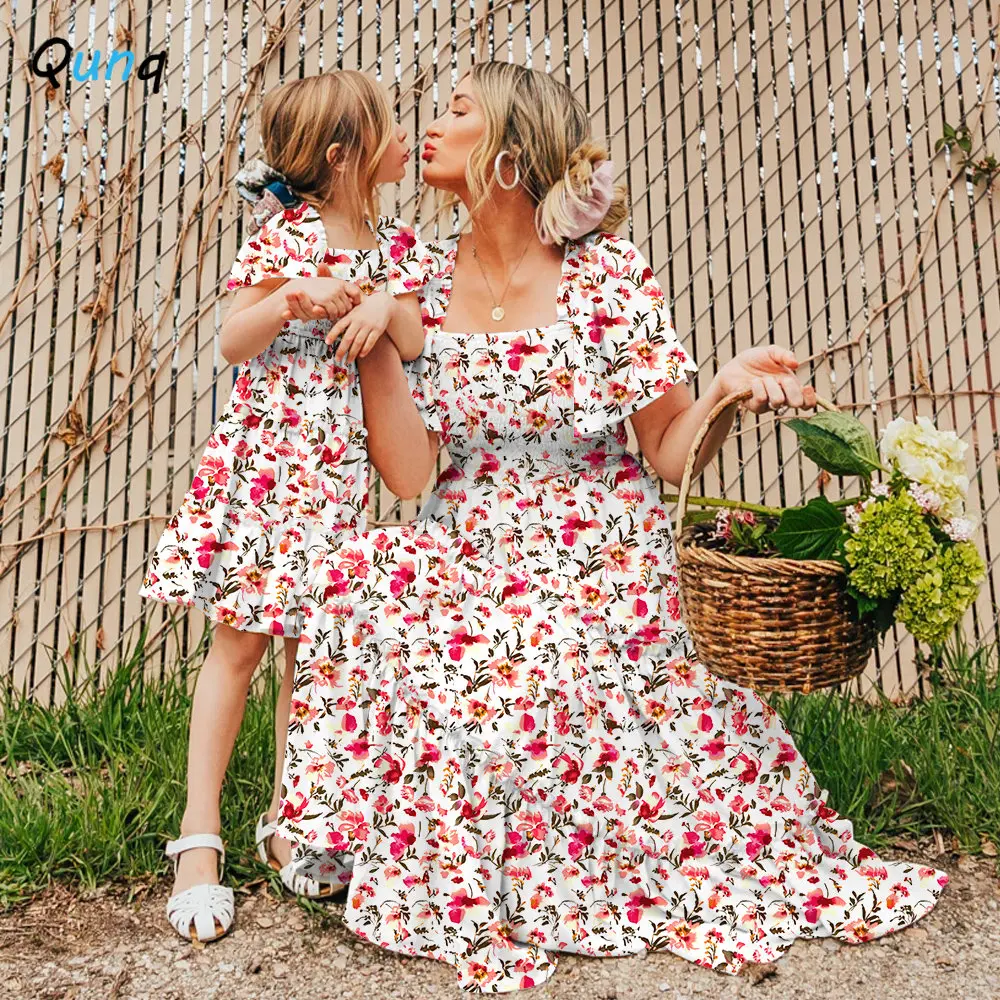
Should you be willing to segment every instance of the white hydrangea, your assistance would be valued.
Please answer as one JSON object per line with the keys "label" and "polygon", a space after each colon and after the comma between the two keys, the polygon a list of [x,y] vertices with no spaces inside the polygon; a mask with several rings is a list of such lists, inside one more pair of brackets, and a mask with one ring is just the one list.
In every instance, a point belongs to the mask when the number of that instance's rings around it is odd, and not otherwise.
{"label": "white hydrangea", "polygon": [[939,431],[926,416],[918,416],[916,424],[899,417],[893,420],[882,431],[879,445],[885,465],[894,464],[906,478],[937,494],[942,501],[938,514],[946,519],[962,513],[969,482],[965,469],[964,455],[968,447],[953,431]]}
{"label": "white hydrangea", "polygon": [[881,483],[875,483],[870,490],[870,495],[877,497],[885,497],[889,496],[889,489],[888,485]]}
{"label": "white hydrangea", "polygon": [[862,508],[861,504],[855,504],[845,509],[845,517],[847,525],[852,532],[856,531],[859,525]]}
{"label": "white hydrangea", "polygon": [[933,514],[937,514],[942,508],[945,502],[943,497],[933,490],[926,488],[918,483],[911,483],[908,489],[908,491],[924,513]]}
{"label": "white hydrangea", "polygon": [[943,525],[944,532],[955,542],[962,542],[970,540],[975,529],[975,521],[967,517],[955,517]]}

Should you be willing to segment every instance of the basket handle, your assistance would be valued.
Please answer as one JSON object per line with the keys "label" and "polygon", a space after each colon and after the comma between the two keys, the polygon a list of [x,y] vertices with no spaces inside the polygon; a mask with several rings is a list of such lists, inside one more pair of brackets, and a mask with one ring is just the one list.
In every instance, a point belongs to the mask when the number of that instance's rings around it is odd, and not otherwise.
{"label": "basket handle", "polygon": [[[753,393],[752,389],[746,388],[731,393],[721,400],[710,412],[696,434],[688,454],[679,490],[678,507],[676,518],[675,537],[679,537],[681,531],[689,493],[694,463],[705,437],[721,414],[732,405],[752,397]],[[832,411],[839,409],[835,404],[817,396],[816,400],[818,407]]]}

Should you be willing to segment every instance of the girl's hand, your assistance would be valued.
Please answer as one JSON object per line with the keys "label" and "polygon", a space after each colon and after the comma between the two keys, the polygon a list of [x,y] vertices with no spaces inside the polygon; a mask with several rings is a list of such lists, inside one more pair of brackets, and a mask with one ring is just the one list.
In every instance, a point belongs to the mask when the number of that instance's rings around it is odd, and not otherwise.
{"label": "girl's hand", "polygon": [[780,413],[789,406],[796,408],[816,408],[816,392],[812,386],[803,386],[793,374],[799,363],[791,351],[773,345],[753,348],[743,351],[720,369],[715,378],[723,396],[751,387],[753,397],[744,404],[752,413],[760,413],[770,409]]}
{"label": "girl's hand", "polygon": [[318,319],[338,320],[361,302],[362,294],[357,285],[334,277],[328,264],[321,263],[316,277],[299,279],[289,282],[284,293],[288,308],[281,314],[284,320],[296,319],[306,322],[312,322]]}
{"label": "girl's hand", "polygon": [[387,292],[377,292],[368,296],[335,324],[326,337],[326,341],[329,345],[340,336],[341,342],[335,353],[338,359],[352,362],[357,358],[366,356],[378,340],[386,331],[392,315],[393,299]]}

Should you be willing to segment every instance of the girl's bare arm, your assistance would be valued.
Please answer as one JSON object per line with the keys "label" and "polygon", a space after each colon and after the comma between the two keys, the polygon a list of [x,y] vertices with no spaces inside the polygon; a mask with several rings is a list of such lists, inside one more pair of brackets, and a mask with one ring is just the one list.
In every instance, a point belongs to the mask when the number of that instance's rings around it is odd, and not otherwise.
{"label": "girl's bare arm", "polygon": [[279,277],[265,279],[252,286],[238,289],[220,330],[220,350],[227,362],[235,365],[255,356],[265,349],[273,340],[284,324],[283,313],[287,307],[283,295],[278,296],[271,294],[282,285],[294,284],[293,280]]}

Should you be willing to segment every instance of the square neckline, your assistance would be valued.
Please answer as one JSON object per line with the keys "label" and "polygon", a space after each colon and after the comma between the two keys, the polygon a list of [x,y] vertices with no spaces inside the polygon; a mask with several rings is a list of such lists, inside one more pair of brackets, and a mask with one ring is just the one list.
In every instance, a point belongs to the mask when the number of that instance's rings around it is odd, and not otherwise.
{"label": "square neckline", "polygon": [[557,318],[553,323],[510,330],[454,331],[444,330],[443,325],[449,310],[453,286],[453,276],[461,233],[455,233],[447,241],[453,244],[446,254],[447,265],[442,273],[448,277],[442,280],[441,285],[444,301],[440,324],[436,328],[434,332],[443,336],[460,337],[505,337],[530,333],[541,333],[561,327],[570,321],[568,312],[563,302],[563,290],[570,277],[568,265],[572,250],[576,248],[578,241],[565,239],[559,279],[556,292]]}
{"label": "square neckline", "polygon": [[[364,220],[376,241],[376,246],[371,248],[351,248],[331,247],[325,224],[315,208],[303,199],[300,203],[300,208],[303,204],[312,215],[311,219],[306,216],[304,220],[315,224],[322,239],[322,245],[318,259],[322,260],[329,249],[338,253],[355,254],[362,257],[375,253],[381,253],[379,231],[380,225],[373,226],[371,221],[366,216]],[[385,216],[379,216],[375,222],[381,223]]]}

